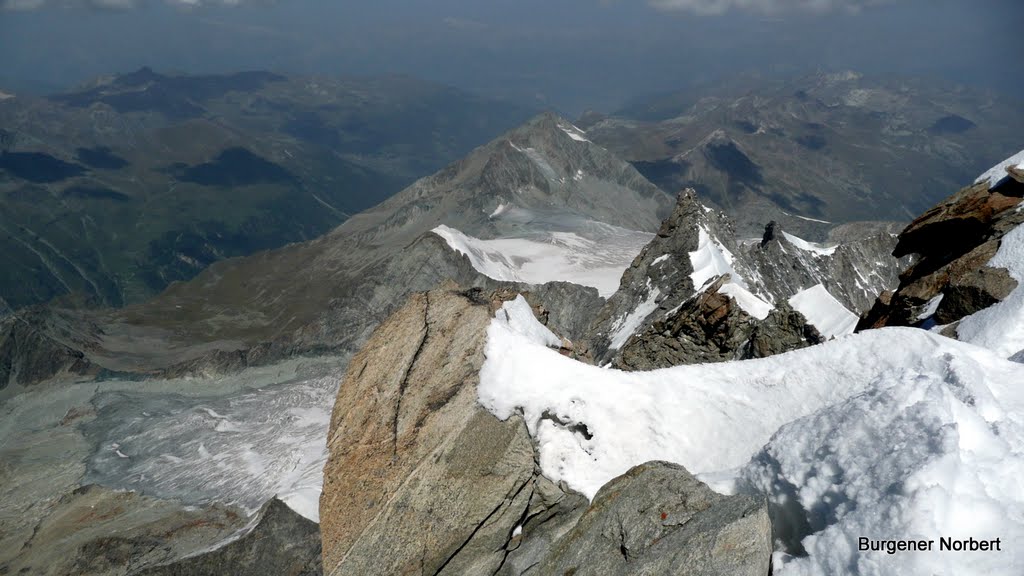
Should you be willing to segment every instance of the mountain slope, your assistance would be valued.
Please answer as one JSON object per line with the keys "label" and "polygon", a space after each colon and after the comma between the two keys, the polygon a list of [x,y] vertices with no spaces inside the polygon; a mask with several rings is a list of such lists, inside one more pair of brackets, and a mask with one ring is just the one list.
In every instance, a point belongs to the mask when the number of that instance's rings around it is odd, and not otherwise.
{"label": "mountain slope", "polygon": [[890,80],[847,73],[814,75],[786,81],[753,80],[695,94],[674,94],[635,105],[610,118],[592,117],[582,125],[594,140],[634,163],[643,174],[670,193],[689,186],[733,217],[742,236],[757,235],[766,221],[775,220],[801,237],[822,241],[831,223],[874,220],[908,221],[1018,146],[1017,138],[1024,126],[1021,102],[967,87],[937,85],[922,81]]}
{"label": "mountain slope", "polygon": [[[443,224],[484,240],[505,237],[526,238],[609,228],[652,233],[671,206],[670,198],[644,179],[632,167],[586,139],[565,120],[545,114],[479,149],[434,175],[421,180],[376,207],[359,214],[319,239],[214,264],[191,281],[172,285],[163,293],[147,303],[98,313],[61,312],[73,326],[97,325],[103,328],[86,334],[77,328],[45,332],[63,346],[85,351],[86,360],[110,370],[150,371],[205,358],[214,365],[235,366],[298,354],[335,350],[353,351],[408,292],[431,288],[449,277],[468,287],[490,282],[432,230]],[[589,305],[589,298],[579,297],[579,306]]]}
{"label": "mountain slope", "polygon": [[352,215],[383,200],[421,176],[433,172],[487,140],[527,119],[531,112],[512,105],[409,79],[331,80],[291,79],[261,71],[219,76],[166,76],[146,69],[99,81],[93,86],[47,98],[17,97],[0,100],[0,265],[8,272],[0,282],[0,298],[14,309],[73,292],[97,304],[116,305],[138,302],[162,290],[171,282],[189,279],[212,262],[319,237]]}
{"label": "mountain slope", "polygon": [[843,242],[826,245],[811,243],[785,232],[774,222],[769,223],[760,242],[738,242],[731,218],[700,203],[693,189],[680,193],[674,211],[623,274],[618,290],[612,294],[593,320],[590,333],[591,347],[597,361],[625,369],[650,369],[675,365],[766,356],[852,333],[860,311],[867,308],[878,294],[895,287],[899,272],[910,260],[890,256],[897,237],[868,227],[859,233],[848,231]]}

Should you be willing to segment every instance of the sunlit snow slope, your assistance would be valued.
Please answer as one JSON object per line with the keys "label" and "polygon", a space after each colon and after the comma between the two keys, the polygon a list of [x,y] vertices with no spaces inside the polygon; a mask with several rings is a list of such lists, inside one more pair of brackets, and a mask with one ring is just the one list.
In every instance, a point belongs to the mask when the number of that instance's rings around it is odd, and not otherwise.
{"label": "sunlit snow slope", "polygon": [[651,238],[652,234],[629,230],[605,224],[593,223],[587,230],[567,231],[536,231],[527,237],[505,238],[484,240],[470,236],[443,224],[432,231],[444,239],[453,250],[468,256],[475,269],[486,276],[498,280],[540,284],[552,281],[564,281],[597,288],[601,296],[607,297],[617,290],[622,273]]}
{"label": "sunlit snow slope", "polygon": [[[806,558],[779,551],[775,566],[781,574],[993,574],[1020,574],[1024,551],[1008,543],[1024,540],[1024,380],[1024,365],[1009,362],[988,350],[916,329],[877,329],[783,355],[750,361],[676,367],[647,373],[610,371],[574,361],[546,347],[552,338],[537,336],[542,327],[523,328],[529,309],[523,299],[506,304],[491,324],[478,394],[481,403],[502,419],[521,412],[538,443],[543,473],[592,497],[603,484],[637,464],[654,459],[680,463],[721,489],[763,492],[790,513],[775,518],[778,533],[787,535],[788,553],[806,548]],[[869,555],[856,552],[855,540],[864,535],[879,539],[959,537],[1002,538],[1003,553]]]}

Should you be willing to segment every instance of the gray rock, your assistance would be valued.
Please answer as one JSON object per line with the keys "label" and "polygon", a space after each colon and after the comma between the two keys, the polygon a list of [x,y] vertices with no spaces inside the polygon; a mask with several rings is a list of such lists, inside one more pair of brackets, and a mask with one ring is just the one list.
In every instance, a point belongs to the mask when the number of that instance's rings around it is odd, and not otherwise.
{"label": "gray rock", "polygon": [[270,500],[259,512],[255,527],[245,535],[214,550],[197,554],[175,562],[138,571],[138,576],[219,576],[227,574],[244,574],[248,576],[317,576],[322,575],[320,530],[318,525],[293,511],[277,498]]}
{"label": "gray rock", "polygon": [[729,279],[725,274],[712,283],[702,292],[653,322],[638,333],[629,338],[613,361],[615,367],[625,370],[650,370],[680,365],[764,357],[820,343],[824,340],[814,327],[808,324],[805,318],[786,304],[779,305],[763,320],[759,320],[746,313],[732,297],[719,292],[721,285]]}
{"label": "gray rock", "polygon": [[46,515],[37,522],[29,538],[18,549],[0,549],[0,573],[44,575],[127,576],[153,565],[170,562],[218,542],[225,542],[245,530],[247,522],[242,510],[218,505],[188,509],[175,502],[90,485],[76,489],[51,504]]}
{"label": "gray rock", "polygon": [[616,575],[763,576],[769,573],[772,545],[772,533],[766,501],[743,495],[726,497],[715,493],[680,466],[663,462],[650,462],[636,467],[602,487],[575,527],[553,547],[550,553],[531,574]]}
{"label": "gray rock", "polygon": [[896,288],[899,274],[913,259],[909,256],[898,259],[890,255],[896,243],[896,236],[886,231],[872,231],[862,236],[846,233],[830,255],[806,251],[789,241],[780,226],[776,225],[765,236],[759,244],[751,244],[741,247],[739,257],[748,268],[756,271],[754,278],[756,286],[782,303],[802,290],[820,283],[849,310],[857,314],[868,309],[883,290]]}
{"label": "gray rock", "polygon": [[63,325],[64,318],[42,307],[34,307],[0,318],[0,390],[10,385],[33,384],[59,376],[68,376],[72,379],[96,372],[83,351],[63,341],[59,334],[59,326]]}
{"label": "gray rock", "polygon": [[[769,224],[760,243],[739,245],[728,217],[702,206],[691,189],[680,194],[672,214],[663,223],[658,233],[624,273],[618,290],[598,312],[591,327],[590,347],[597,362],[631,370],[646,370],[690,363],[713,362],[766,356],[822,342],[819,332],[787,304],[789,297],[820,282],[841,301],[851,306],[872,301],[878,291],[896,282],[898,262],[887,254],[896,240],[886,234],[878,234],[840,245],[831,255],[805,250],[792,244],[775,221]],[[718,291],[729,277],[712,278],[707,286],[693,286],[690,253],[698,249],[701,229],[733,256],[732,265],[752,292],[775,304],[775,308],[764,321],[753,318],[730,297]],[[625,342],[613,342],[613,338],[627,323],[626,319],[645,311],[649,311]]]}

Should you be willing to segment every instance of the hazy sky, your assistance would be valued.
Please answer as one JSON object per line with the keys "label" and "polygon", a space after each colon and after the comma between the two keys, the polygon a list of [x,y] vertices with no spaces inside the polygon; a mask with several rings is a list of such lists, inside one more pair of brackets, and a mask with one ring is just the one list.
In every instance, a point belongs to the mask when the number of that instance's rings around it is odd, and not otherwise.
{"label": "hazy sky", "polygon": [[289,74],[370,75],[400,73],[521,100],[534,100],[575,114],[587,107],[609,112],[631,98],[743,73],[798,74],[815,70],[853,69],[864,72],[936,77],[993,88],[1012,95],[1024,96],[1024,77],[1020,73],[1024,44],[1024,0],[1009,0],[276,0],[213,2],[171,0],[0,0],[0,90],[57,91],[104,74],[129,71],[146,64],[163,71],[208,72],[267,69]]}

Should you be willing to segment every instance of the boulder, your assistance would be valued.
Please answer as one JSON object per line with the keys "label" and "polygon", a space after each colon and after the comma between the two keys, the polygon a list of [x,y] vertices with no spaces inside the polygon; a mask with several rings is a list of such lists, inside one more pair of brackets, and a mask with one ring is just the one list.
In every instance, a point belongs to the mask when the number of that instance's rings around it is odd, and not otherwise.
{"label": "boulder", "polygon": [[[885,298],[880,297],[861,318],[857,330],[894,326],[914,326],[926,322],[942,325],[951,325],[966,317],[1005,299],[1018,285],[1006,270],[989,267],[988,263],[998,252],[1003,235],[1024,222],[1024,213],[1019,209],[1024,191],[1024,186],[1015,180],[1009,179],[1002,185],[990,190],[988,180],[966,187],[930,210],[910,224],[900,235],[893,255],[918,254],[920,258],[900,274],[900,286]],[[938,307],[929,308],[940,295]]]}
{"label": "boulder", "polygon": [[571,574],[575,576],[599,575],[604,576],[635,574],[705,576],[764,576],[769,574],[772,550],[772,531],[766,500],[745,495],[723,496],[714,492],[679,465],[663,462],[650,462],[635,467],[603,486],[575,527],[555,545],[543,562],[528,574]]}

